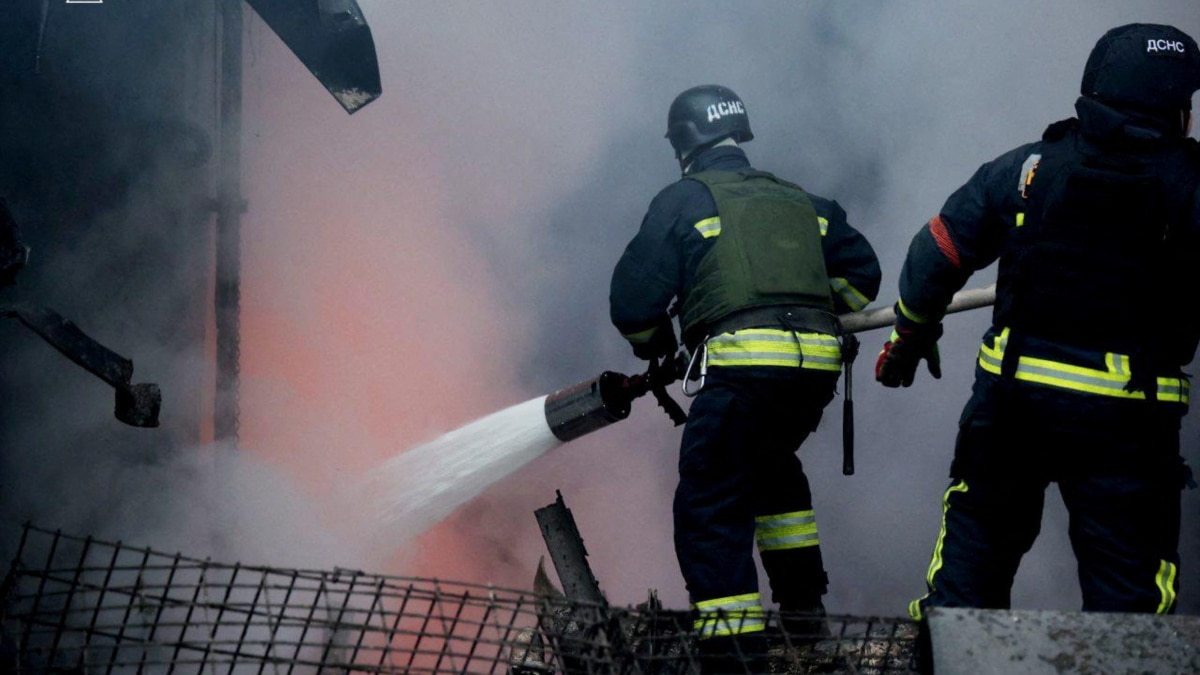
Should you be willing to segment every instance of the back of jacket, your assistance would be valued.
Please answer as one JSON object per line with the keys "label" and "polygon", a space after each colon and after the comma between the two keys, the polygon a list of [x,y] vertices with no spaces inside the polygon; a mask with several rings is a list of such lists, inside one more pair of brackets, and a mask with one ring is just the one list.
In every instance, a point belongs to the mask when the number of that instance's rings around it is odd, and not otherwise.
{"label": "back of jacket", "polygon": [[[627,338],[657,325],[665,317],[673,299],[685,304],[700,275],[701,262],[712,250],[721,235],[721,224],[716,203],[708,188],[700,182],[684,178],[666,187],[653,199],[636,235],[626,247],[613,272],[610,290],[610,313],[613,324]],[[820,245],[835,313],[860,310],[877,296],[881,274],[876,254],[864,236],[847,223],[845,211],[834,201],[807,192],[818,222]],[[754,171],[741,148],[724,146],[705,150],[693,163],[689,175],[711,171],[739,173]],[[804,265],[798,257],[795,264]]]}
{"label": "back of jacket", "polygon": [[1144,368],[1162,372],[1189,361],[1198,337],[1195,322],[1189,318],[1181,325],[1174,316],[1179,298],[1171,289],[1186,290],[1198,254],[1194,205],[1198,173],[1193,150],[1184,144],[1144,147],[1089,138],[1075,119],[1052,126],[1027,160],[1021,191],[1022,211],[1018,211],[1000,256],[995,325],[1011,329],[1013,337],[1028,336],[1085,349],[1129,355]]}
{"label": "back of jacket", "polygon": [[1200,339],[1200,315],[1186,308],[1198,290],[1192,271],[1200,261],[1200,149],[1194,139],[1166,138],[1144,130],[1116,111],[1081,100],[1079,117],[1051,125],[1042,140],[1013,150],[982,166],[966,184],[950,196],[938,215],[914,237],[900,280],[901,311],[916,321],[939,320],[944,307],[972,273],[1000,259],[993,325],[984,342],[991,344],[999,335],[1019,337],[1021,352],[1102,369],[1107,352],[1126,355],[1141,363],[1142,375],[1174,371],[1191,360]]}

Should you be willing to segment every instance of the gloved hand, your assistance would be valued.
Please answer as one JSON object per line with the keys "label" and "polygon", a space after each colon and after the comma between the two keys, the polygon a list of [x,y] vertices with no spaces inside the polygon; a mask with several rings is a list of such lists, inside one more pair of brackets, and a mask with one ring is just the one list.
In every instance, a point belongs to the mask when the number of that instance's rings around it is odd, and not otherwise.
{"label": "gloved hand", "polygon": [[645,342],[630,342],[635,356],[640,359],[649,360],[674,354],[678,346],[673,325],[669,317],[664,316]]}
{"label": "gloved hand", "polygon": [[937,380],[941,378],[940,359],[937,343],[943,332],[941,324],[926,325],[909,323],[898,320],[890,339],[879,353],[875,370],[876,380],[887,387],[910,387],[914,380],[917,367],[922,359],[926,360],[930,374]]}

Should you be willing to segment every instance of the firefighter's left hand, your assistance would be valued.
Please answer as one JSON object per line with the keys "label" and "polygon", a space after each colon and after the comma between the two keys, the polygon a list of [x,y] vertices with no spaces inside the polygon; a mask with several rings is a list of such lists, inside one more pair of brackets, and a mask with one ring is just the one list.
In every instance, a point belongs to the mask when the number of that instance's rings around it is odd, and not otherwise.
{"label": "firefighter's left hand", "polygon": [[669,317],[664,316],[645,342],[630,342],[635,356],[640,359],[649,360],[661,357],[667,357],[673,355],[678,347],[678,343],[674,331],[674,327]]}
{"label": "firefighter's left hand", "polygon": [[943,332],[940,323],[931,326],[911,327],[896,326],[889,341],[885,344],[878,356],[875,371],[876,380],[886,387],[910,387],[915,379],[915,373],[922,359],[927,361],[929,372],[936,380],[941,378],[940,358],[937,342]]}

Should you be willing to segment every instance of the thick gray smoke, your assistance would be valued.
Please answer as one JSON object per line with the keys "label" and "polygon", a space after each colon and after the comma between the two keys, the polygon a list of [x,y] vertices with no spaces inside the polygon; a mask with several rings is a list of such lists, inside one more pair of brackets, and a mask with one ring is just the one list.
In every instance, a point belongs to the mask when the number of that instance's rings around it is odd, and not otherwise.
{"label": "thick gray smoke", "polygon": [[[434,159],[409,154],[411,175],[438,174],[454,199],[445,226],[457,228],[484,254],[494,287],[477,289],[511,312],[493,334],[505,357],[520,361],[517,385],[524,394],[550,391],[609,369],[632,371],[639,366],[607,322],[607,285],[612,266],[655,192],[678,175],[663,133],[666,107],[678,90],[713,81],[733,87],[747,101],[757,139],[746,147],[754,163],[840,201],[875,246],[886,274],[881,302],[890,303],[908,239],[979,165],[1013,146],[1036,138],[1048,122],[1072,115],[1083,61],[1096,38],[1111,26],[1134,21],[1170,22],[1197,33],[1197,17],[1187,3],[1033,3],[940,3],[936,9],[913,3],[780,3],[721,6],[679,2],[546,5],[467,3],[406,6],[365,2],[387,69],[385,99],[361,115],[383,144],[421,145]],[[938,523],[957,417],[969,391],[974,355],[988,316],[981,312],[949,319],[943,349],[947,375],[938,383],[926,378],[908,391],[886,391],[870,382],[870,362],[883,333],[868,335],[858,373],[859,473],[848,479],[839,473],[839,411],[832,407],[823,430],[802,451],[813,481],[832,587],[828,604],[837,611],[897,613],[919,593]],[[527,567],[541,549],[529,513],[560,488],[578,518],[601,583],[615,601],[636,602],[653,586],[674,606],[686,601],[671,552],[669,513],[678,433],[647,399],[631,420],[562,449],[498,486],[452,523],[467,547],[485,542],[501,520],[519,533],[506,549]],[[1077,607],[1064,513],[1052,497],[1042,538],[1022,569],[1013,600],[1024,607]],[[1185,565],[1197,565],[1197,540],[1190,535]],[[1186,519],[1194,523],[1200,503],[1189,493]],[[972,282],[982,286],[993,280],[989,271]]]}
{"label": "thick gray smoke", "polygon": [[[343,481],[478,417],[607,371],[640,368],[608,321],[608,275],[655,193],[679,175],[664,135],[667,106],[678,91],[701,82],[727,84],[745,99],[757,138],[745,148],[755,164],[840,202],[880,255],[885,278],[879,305],[891,303],[908,239],[981,163],[1040,134],[1046,123],[1071,115],[1083,62],[1095,39],[1110,27],[1134,21],[1166,22],[1200,37],[1193,3],[1166,1],[758,3],[457,1],[432,3],[360,0],[378,45],[385,94],[349,118],[256,17],[248,13],[245,98],[246,187],[242,455],[231,461],[186,423],[203,418],[211,376],[204,329],[210,220],[191,202],[211,197],[211,163],[179,164],[194,125],[213,141],[212,52],[205,49],[212,2],[190,0],[173,9],[108,2],[92,22],[51,9],[38,76],[13,61],[36,50],[24,42],[0,56],[10,94],[0,104],[0,192],[32,196],[13,201],[36,255],[21,285],[139,364],[139,379],[164,382],[168,408],[165,433],[120,429],[101,400],[107,391],[13,326],[0,326],[5,516],[201,555],[226,553],[278,564],[353,563],[357,547],[326,533],[356,528],[356,504],[328,498]],[[687,603],[672,549],[670,513],[679,433],[647,398],[628,420],[555,450],[499,483],[380,570],[527,587],[544,548],[532,513],[561,491],[578,522],[603,590],[618,605],[641,602],[650,587],[672,608]],[[938,525],[957,416],[969,392],[974,354],[988,317],[978,312],[949,318],[942,348],[945,377],[896,392],[873,385],[869,371],[883,332],[867,334],[857,374],[858,475],[842,477],[838,405],[802,452],[813,485],[835,612],[898,615],[919,593]],[[1041,538],[1019,573],[1014,605],[1067,610],[1079,606],[1063,509],[1051,498]],[[1200,496],[1185,494],[1184,568],[1200,567]],[[37,35],[41,3],[29,0],[13,24],[0,17],[5,36]],[[1181,611],[1200,612],[1200,595],[1185,575]],[[1197,466],[1198,424],[1187,421],[1185,451]],[[102,61],[116,43],[138,49]],[[156,25],[177,29],[150,40]]]}

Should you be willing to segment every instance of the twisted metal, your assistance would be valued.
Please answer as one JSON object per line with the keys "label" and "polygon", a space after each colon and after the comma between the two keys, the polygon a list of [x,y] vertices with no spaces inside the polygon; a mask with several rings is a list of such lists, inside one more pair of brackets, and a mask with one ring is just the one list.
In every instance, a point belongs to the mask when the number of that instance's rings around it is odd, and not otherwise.
{"label": "twisted metal", "polygon": [[[1,672],[154,673],[430,673],[535,675],[549,673],[639,673],[650,675],[696,672],[698,661],[689,612],[664,610],[653,596],[645,604],[623,609],[567,602],[563,597],[483,585],[371,574],[347,569],[319,570],[285,569],[220,563],[26,526],[19,550],[3,584]],[[914,631],[911,623],[895,619],[835,617],[828,622],[833,634],[822,639],[789,634],[780,627],[779,615],[769,614],[771,671],[782,673],[910,673]]]}

